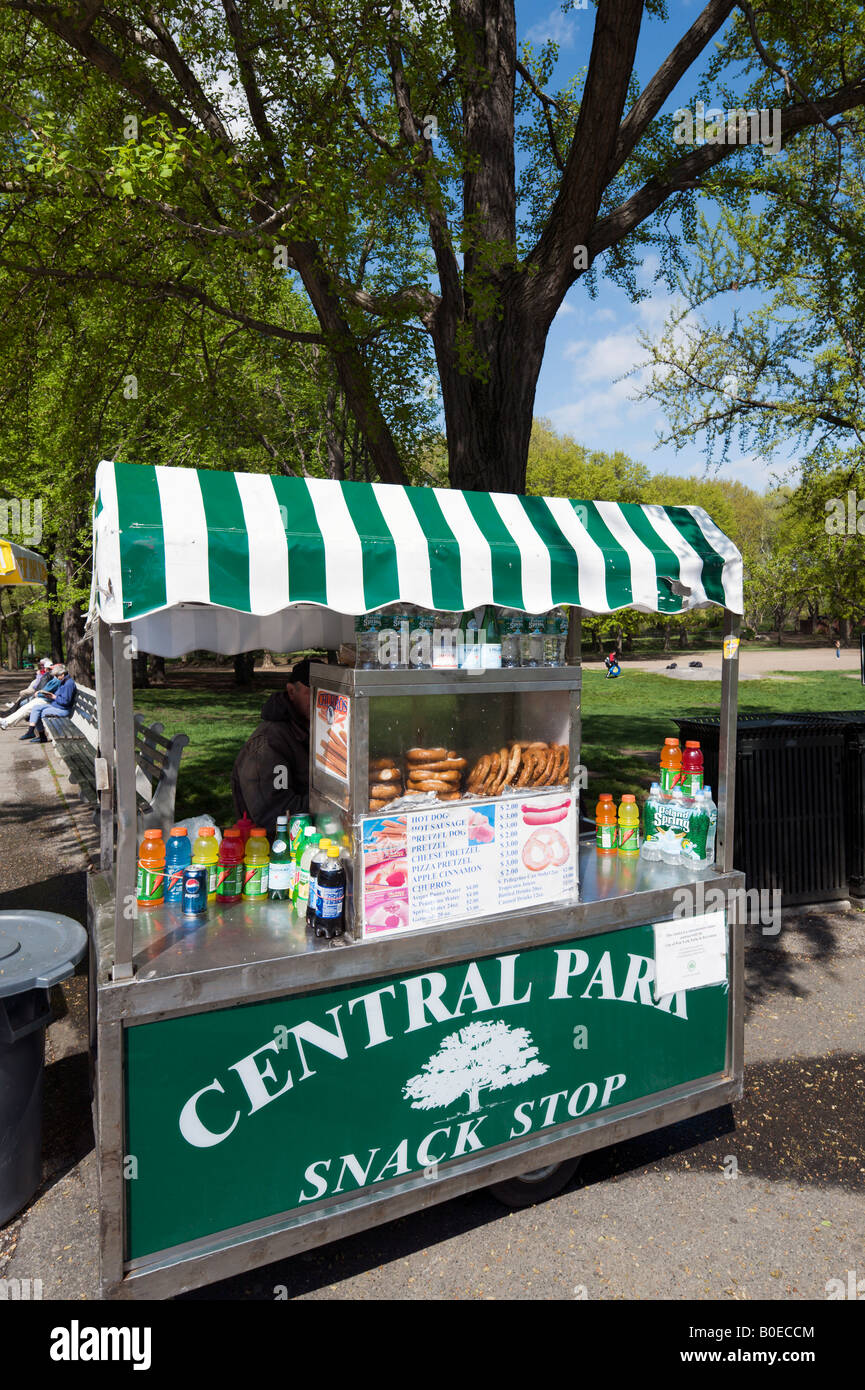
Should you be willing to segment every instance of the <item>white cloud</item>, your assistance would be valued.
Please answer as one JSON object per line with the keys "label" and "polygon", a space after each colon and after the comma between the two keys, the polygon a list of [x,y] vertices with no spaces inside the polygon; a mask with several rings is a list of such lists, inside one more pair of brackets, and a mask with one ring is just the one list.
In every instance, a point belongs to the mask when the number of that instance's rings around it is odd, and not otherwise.
{"label": "white cloud", "polygon": [[592,321],[602,322],[609,321],[614,322],[616,318],[615,312],[609,308],[601,308],[594,311],[590,316]]}
{"label": "white cloud", "polygon": [[564,14],[558,6],[528,30],[525,36],[525,41],[539,47],[548,42],[553,41],[563,48],[571,47],[576,37],[577,17],[572,13]]}
{"label": "white cloud", "polygon": [[567,316],[575,313],[576,311],[573,305],[570,304],[567,300],[563,300],[557,312],[556,317]]}

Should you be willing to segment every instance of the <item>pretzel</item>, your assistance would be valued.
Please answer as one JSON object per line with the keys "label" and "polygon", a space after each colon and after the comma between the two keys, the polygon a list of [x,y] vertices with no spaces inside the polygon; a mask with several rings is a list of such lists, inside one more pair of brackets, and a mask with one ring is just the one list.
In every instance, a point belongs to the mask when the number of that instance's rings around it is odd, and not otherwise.
{"label": "pretzel", "polygon": [[381,783],[387,783],[396,782],[401,780],[401,774],[398,768],[389,766],[378,769],[373,768],[371,764],[370,772],[375,774],[377,780]]}
{"label": "pretzel", "polygon": [[453,757],[449,757],[439,761],[423,764],[409,764],[412,771],[434,772],[455,771],[462,771],[467,765],[467,761],[465,758]]}
{"label": "pretzel", "polygon": [[547,743],[539,741],[535,741],[528,744],[528,748],[534,751],[541,751],[539,750],[549,751],[549,746]]}
{"label": "pretzel", "polygon": [[441,800],[449,801],[461,799],[462,793],[458,791],[452,791],[447,793],[441,792],[438,795],[438,799]]}
{"label": "pretzel", "polygon": [[492,795],[498,794],[507,774],[510,757],[510,750],[504,745],[499,752],[500,766],[498,775],[492,787]]}
{"label": "pretzel", "polygon": [[384,784],[373,784],[370,788],[370,798],[382,802],[387,802],[396,798],[401,794],[401,788],[395,787]]}
{"label": "pretzel", "polygon": [[504,778],[501,785],[508,785],[512,783],[518,772],[521,760],[522,752],[521,748],[516,744],[512,749]]}
{"label": "pretzel", "polygon": [[444,748],[412,748],[407,751],[406,758],[409,763],[424,765],[428,764],[432,762],[444,760],[449,756],[448,751]]}
{"label": "pretzel", "polygon": [[468,780],[467,789],[470,791],[474,791],[480,788],[489,772],[490,768],[490,755],[482,755],[473,768]]}
{"label": "pretzel", "polygon": [[409,791],[436,792],[447,792],[452,793],[454,789],[452,784],[435,777],[429,777],[427,778],[409,782]]}
{"label": "pretzel", "polygon": [[369,768],[370,772],[377,772],[388,769],[397,769],[398,765],[394,759],[389,757],[369,760]]}
{"label": "pretzel", "polygon": [[408,778],[409,786],[421,780],[426,780],[430,776],[434,776],[436,780],[440,780],[449,783],[458,784],[460,780],[461,775],[459,771],[449,771],[433,772],[426,768],[422,768],[410,772]]}
{"label": "pretzel", "polygon": [[548,785],[553,775],[558,763],[558,754],[554,746],[549,751],[542,775],[537,782],[538,786]]}
{"label": "pretzel", "polygon": [[530,785],[534,772],[536,760],[536,754],[531,750],[527,748],[523,752],[518,776],[516,785],[520,787]]}
{"label": "pretzel", "polygon": [[493,752],[489,757],[489,770],[483,782],[478,786],[478,790],[484,794],[490,794],[499,774],[501,758],[499,752]]}

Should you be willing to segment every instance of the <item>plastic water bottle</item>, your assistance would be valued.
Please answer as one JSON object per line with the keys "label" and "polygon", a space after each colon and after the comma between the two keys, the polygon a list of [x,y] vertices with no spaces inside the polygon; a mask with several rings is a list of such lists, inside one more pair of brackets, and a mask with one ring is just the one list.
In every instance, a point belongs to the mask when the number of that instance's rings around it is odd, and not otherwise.
{"label": "plastic water bottle", "polygon": [[505,608],[500,610],[499,625],[501,640],[502,657],[501,662],[503,668],[518,668],[522,662],[521,642],[524,615],[518,610]]}
{"label": "plastic water bottle", "polygon": [[641,858],[650,862],[661,862],[660,834],[657,824],[657,815],[659,806],[661,802],[661,790],[659,782],[653,782],[650,788],[650,793],[643,810],[644,820],[644,837],[640,852]]}
{"label": "plastic water bottle", "polygon": [[536,668],[543,665],[544,657],[544,640],[545,614],[528,614],[526,618],[521,638],[522,667]]}
{"label": "plastic water bottle", "polygon": [[360,669],[377,669],[379,664],[378,651],[378,638],[381,625],[381,615],[377,612],[358,615],[355,619],[356,665]]}
{"label": "plastic water bottle", "polygon": [[547,614],[544,627],[543,650],[543,663],[545,667],[561,667],[565,665],[565,657],[568,623],[568,617],[560,607],[553,609]]}
{"label": "plastic water bottle", "polygon": [[707,849],[706,864],[711,865],[715,863],[715,850],[716,830],[718,813],[717,807],[712,798],[712,790],[710,786],[705,786],[702,790],[702,804],[709,817],[709,828],[707,838]]}

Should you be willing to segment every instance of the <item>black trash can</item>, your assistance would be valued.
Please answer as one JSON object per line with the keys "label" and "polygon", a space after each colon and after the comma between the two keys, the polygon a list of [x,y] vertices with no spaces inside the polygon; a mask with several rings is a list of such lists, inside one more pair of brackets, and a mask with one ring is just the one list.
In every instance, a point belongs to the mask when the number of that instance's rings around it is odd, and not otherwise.
{"label": "black trash can", "polygon": [[[784,905],[835,900],[849,896],[845,774],[848,740],[842,716],[813,714],[739,717],[737,724],[734,865],[745,872],[747,888],[781,891]],[[699,739],[704,753],[705,781],[718,791],[719,718],[715,717],[676,718],[682,740]]]}
{"label": "black trash can", "polygon": [[0,912],[0,1227],[25,1206],[39,1185],[41,1174],[43,1075],[45,1029],[52,1019],[48,989],[72,974],[86,947],[86,932],[74,920],[48,912]]}

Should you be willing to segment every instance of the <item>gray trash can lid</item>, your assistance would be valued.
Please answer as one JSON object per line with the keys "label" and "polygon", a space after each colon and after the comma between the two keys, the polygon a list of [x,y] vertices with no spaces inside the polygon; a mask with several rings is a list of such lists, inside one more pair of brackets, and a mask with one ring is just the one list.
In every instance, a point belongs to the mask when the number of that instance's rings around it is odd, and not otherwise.
{"label": "gray trash can lid", "polygon": [[15,995],[36,988],[47,988],[69,977],[86,950],[87,938],[85,930],[79,923],[68,917],[43,911],[0,910],[0,997]]}

